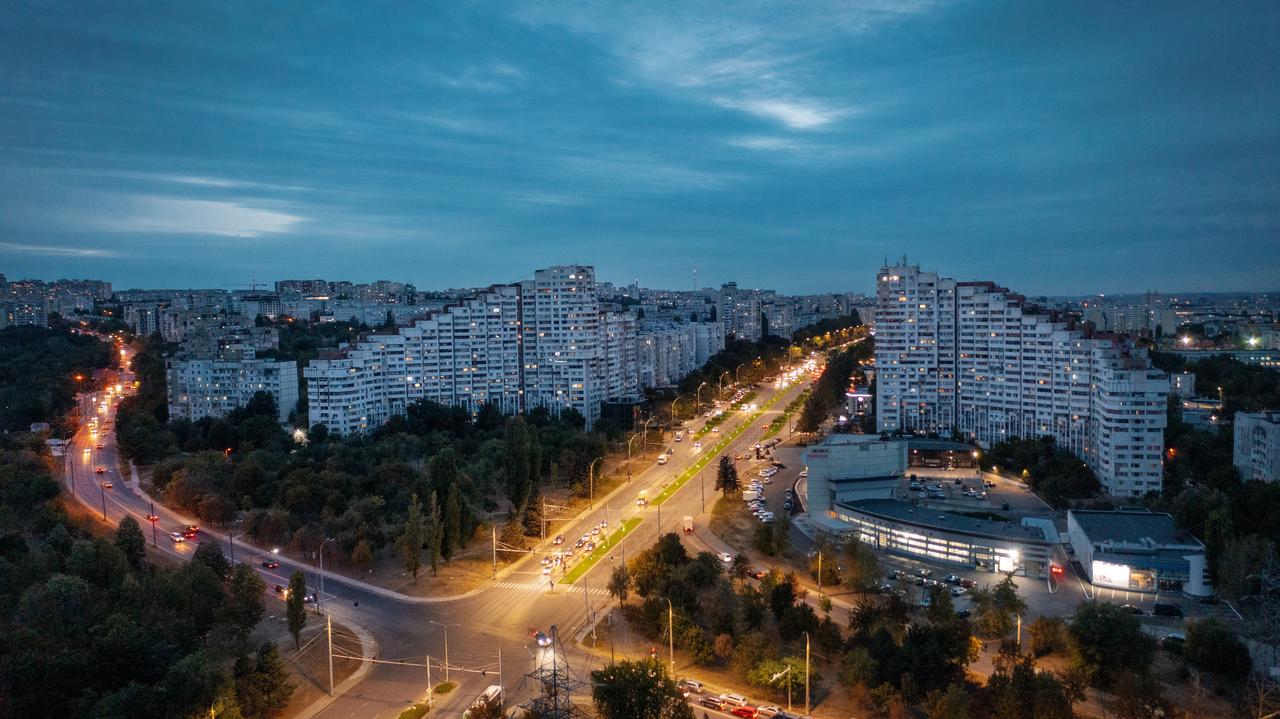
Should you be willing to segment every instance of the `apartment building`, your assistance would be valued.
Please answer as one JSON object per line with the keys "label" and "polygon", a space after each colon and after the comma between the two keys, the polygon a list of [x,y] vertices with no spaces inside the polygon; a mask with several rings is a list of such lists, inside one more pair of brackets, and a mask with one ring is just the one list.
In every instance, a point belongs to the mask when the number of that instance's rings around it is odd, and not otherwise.
{"label": "apartment building", "polygon": [[1145,352],[1109,334],[1089,337],[1052,314],[1041,311],[1022,296],[990,282],[959,282],[903,263],[882,268],[877,279],[876,333],[877,423],[879,430],[945,435],[956,433],[985,447],[1012,438],[1048,436],[1089,464],[1109,494],[1138,495],[1159,489],[1168,377],[1151,368]]}
{"label": "apartment building", "polygon": [[171,419],[188,419],[193,421],[208,417],[221,417],[238,407],[244,406],[259,391],[269,392],[275,400],[278,420],[284,424],[297,405],[299,396],[297,367],[295,362],[252,358],[196,358],[176,357],[165,360],[169,414]]}
{"label": "apartment building", "polygon": [[372,334],[313,361],[305,370],[311,424],[322,423],[337,434],[360,433],[381,425],[419,399],[463,407],[473,413],[489,403],[508,414],[542,407],[557,415],[569,407],[581,413],[589,424],[599,419],[602,402],[635,398],[638,394],[636,359],[636,321],[632,316],[601,311],[595,287],[594,268],[575,265],[539,269],[530,280],[508,285],[497,285],[416,321],[392,334]]}
{"label": "apartment building", "polygon": [[1237,412],[1235,416],[1233,462],[1238,469],[1242,480],[1247,482],[1255,480],[1271,482],[1280,480],[1280,411],[1249,413]]}

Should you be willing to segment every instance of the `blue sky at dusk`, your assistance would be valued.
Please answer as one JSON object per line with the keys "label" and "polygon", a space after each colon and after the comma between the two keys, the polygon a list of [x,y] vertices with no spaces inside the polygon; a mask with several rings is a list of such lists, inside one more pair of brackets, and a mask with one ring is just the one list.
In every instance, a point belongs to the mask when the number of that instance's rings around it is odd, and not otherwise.
{"label": "blue sky at dusk", "polygon": [[903,255],[956,277],[993,279],[1026,293],[1277,289],[1280,278],[1280,2],[804,2],[560,3],[515,1],[466,3],[0,2],[0,271],[11,277],[103,277],[123,287],[223,286],[288,277],[412,280],[421,288],[477,285],[525,277],[533,268],[561,262],[593,263],[603,280],[685,288],[727,281],[785,291],[870,290],[882,257]]}

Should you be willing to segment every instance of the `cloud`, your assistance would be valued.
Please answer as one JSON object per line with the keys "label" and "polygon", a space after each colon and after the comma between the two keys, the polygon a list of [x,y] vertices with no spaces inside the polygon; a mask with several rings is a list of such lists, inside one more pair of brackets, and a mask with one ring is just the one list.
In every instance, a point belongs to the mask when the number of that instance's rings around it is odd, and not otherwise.
{"label": "cloud", "polygon": [[0,251],[26,254],[65,257],[112,257],[119,256],[117,252],[103,249],[32,245],[6,242],[0,242]]}
{"label": "cloud", "polygon": [[103,217],[96,223],[100,229],[116,232],[182,234],[197,234],[247,238],[287,232],[305,219],[300,216],[246,205],[239,202],[173,198],[150,196],[126,198],[122,211]]}
{"label": "cloud", "polygon": [[814,101],[795,101],[771,99],[758,99],[736,100],[721,97],[717,102],[724,107],[742,110],[751,114],[780,122],[793,130],[805,130],[814,129],[830,123],[849,113],[847,111],[823,107]]}
{"label": "cloud", "polygon": [[820,1],[780,12],[777,3],[742,1],[726,13],[724,4],[691,2],[675,12],[665,6],[659,10],[643,3],[585,3],[568,6],[530,5],[517,12],[529,24],[559,26],[592,39],[620,59],[629,78],[704,103],[738,111],[779,124],[792,131],[818,130],[854,113],[846,94],[833,80],[831,58],[824,53],[857,37],[929,9],[934,3],[917,0]]}

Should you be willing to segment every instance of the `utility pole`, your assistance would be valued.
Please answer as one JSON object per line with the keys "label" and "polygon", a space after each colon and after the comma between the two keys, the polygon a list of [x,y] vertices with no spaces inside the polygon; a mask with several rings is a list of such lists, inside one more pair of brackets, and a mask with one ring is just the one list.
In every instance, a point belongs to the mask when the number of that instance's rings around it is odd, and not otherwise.
{"label": "utility pole", "polygon": [[234,553],[234,528],[228,529],[229,551],[230,560],[231,564],[235,564]]}
{"label": "utility pole", "polygon": [[[153,547],[156,547],[157,537],[157,522],[154,518],[150,520],[153,531]],[[154,500],[151,500],[150,505],[150,516],[155,517],[157,516],[154,511]]]}
{"label": "utility pole", "polygon": [[428,699],[427,701],[429,709],[433,705],[434,689],[431,678],[431,656],[427,654],[426,661],[426,668],[428,688]]}
{"label": "utility pole", "polygon": [[448,633],[447,631],[449,626],[459,626],[453,623],[453,625],[432,620],[429,620],[431,623],[441,627],[444,633],[444,662],[446,677],[446,682],[450,682],[450,668],[448,654]]}
{"label": "utility pole", "polygon": [[818,558],[817,586],[819,599],[822,599],[822,553],[819,548],[817,556]]}
{"label": "utility pole", "polygon": [[492,546],[492,556],[493,578],[496,582],[497,579],[496,550],[496,523],[491,512],[491,524]]}
{"label": "utility pole", "polygon": [[701,513],[705,513],[705,465],[702,471],[701,469],[699,473],[701,495]]}

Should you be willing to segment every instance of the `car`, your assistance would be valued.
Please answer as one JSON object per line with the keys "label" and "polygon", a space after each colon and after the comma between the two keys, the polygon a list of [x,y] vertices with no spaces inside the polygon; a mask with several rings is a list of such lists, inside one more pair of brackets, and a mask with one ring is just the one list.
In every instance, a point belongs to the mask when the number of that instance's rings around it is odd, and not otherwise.
{"label": "car", "polygon": [[695,441],[692,446],[694,450],[700,450],[703,444],[699,441]]}
{"label": "car", "polygon": [[719,695],[719,697],[725,705],[735,707],[744,707],[748,705],[748,701],[747,698],[741,695],[733,693],[723,693]]}
{"label": "car", "polygon": [[600,534],[601,530],[598,526],[597,527],[593,527],[591,530],[591,535],[593,536],[597,536]]}
{"label": "car", "polygon": [[749,577],[759,580],[764,578],[767,573],[764,569],[754,568],[747,571]]}
{"label": "car", "polygon": [[576,549],[581,547],[586,543],[580,538],[574,542],[573,548]]}
{"label": "car", "polygon": [[585,533],[579,538],[584,544],[591,541],[591,533]]}
{"label": "car", "polygon": [[1183,611],[1177,605],[1166,603],[1158,602],[1153,605],[1153,614],[1156,616],[1183,617]]}
{"label": "car", "polygon": [[720,428],[717,426],[713,427],[712,426],[711,432],[716,433],[720,432]]}
{"label": "car", "polygon": [[1121,611],[1134,615],[1143,615],[1145,614],[1144,610],[1132,604],[1127,603],[1120,606]]}
{"label": "car", "polygon": [[774,717],[778,717],[785,716],[785,712],[781,707],[774,705],[758,706],[756,712],[756,716],[761,719],[768,719]]}
{"label": "car", "polygon": [[733,559],[732,555],[727,552],[723,552],[718,555],[720,559],[723,563],[728,564],[732,563]]}
{"label": "car", "polygon": [[688,678],[684,678],[678,681],[678,687],[691,693],[700,694],[703,689],[703,685],[701,681]]}
{"label": "car", "polygon": [[991,480],[984,480],[983,485],[988,488],[994,488],[997,484]]}
{"label": "car", "polygon": [[959,597],[965,594],[968,590],[962,587],[951,587],[950,593],[952,597]]}
{"label": "car", "polygon": [[286,587],[280,584],[274,584],[274,592],[277,594],[283,595],[287,593]]}
{"label": "car", "polygon": [[959,585],[967,589],[972,589],[976,588],[976,581],[969,579],[961,579]]}
{"label": "car", "polygon": [[317,596],[313,593],[305,594],[303,599],[304,603],[309,604],[313,604],[317,602]]}
{"label": "car", "polygon": [[95,473],[98,474],[105,474],[106,470],[105,467],[100,466],[95,469]]}
{"label": "car", "polygon": [[608,521],[609,520],[605,519],[600,521],[598,526],[602,529],[607,528],[608,524]]}
{"label": "car", "polygon": [[585,551],[590,552],[595,550],[597,546],[596,542],[592,541],[585,544]]}
{"label": "car", "polygon": [[887,577],[888,579],[893,580],[899,578],[902,574],[901,570],[893,569],[888,572]]}
{"label": "car", "polygon": [[699,701],[699,705],[703,707],[718,710],[724,709],[724,702],[719,697],[711,696],[704,696]]}
{"label": "car", "polygon": [[113,488],[113,484],[110,480],[102,482],[102,485],[103,489],[111,489]]}
{"label": "car", "polygon": [[565,540],[564,535],[557,535],[553,540],[553,545],[560,545],[564,544]]}
{"label": "car", "polygon": [[913,491],[922,490],[923,486],[917,481],[913,481],[909,483],[909,489]]}
{"label": "car", "polygon": [[276,569],[280,566],[279,562],[272,560],[264,560],[260,563],[262,567],[268,569]]}
{"label": "car", "polygon": [[746,719],[756,719],[757,711],[755,707],[748,705],[734,707],[730,712],[732,716],[738,717],[742,717]]}
{"label": "car", "polygon": [[183,535],[177,532],[170,532],[170,540],[176,543],[181,543],[185,541]]}
{"label": "car", "polygon": [[95,445],[95,448],[99,450],[104,449],[104,445],[100,443]]}
{"label": "car", "polygon": [[547,565],[542,567],[542,575],[546,576],[552,574],[552,567],[549,565]]}
{"label": "car", "polygon": [[192,524],[190,524],[185,526],[185,531],[192,533],[197,533],[199,530],[199,526]]}
{"label": "car", "polygon": [[956,478],[953,483],[955,485],[959,486],[963,484],[963,483],[962,479],[958,478]]}
{"label": "car", "polygon": [[953,574],[948,574],[943,577],[943,581],[948,584],[954,585],[958,585],[960,581],[960,576]]}
{"label": "car", "polygon": [[194,539],[198,536],[196,532],[188,531],[184,531],[182,534],[184,538],[189,539]]}
{"label": "car", "polygon": [[667,463],[668,459],[666,454],[660,454],[657,459],[657,465],[664,465]]}
{"label": "car", "polygon": [[149,522],[155,522],[159,520],[159,516],[153,513],[149,513],[146,517]]}
{"label": "car", "polygon": [[921,577],[931,577],[932,573],[931,569],[924,567],[920,567],[916,572],[917,575]]}

